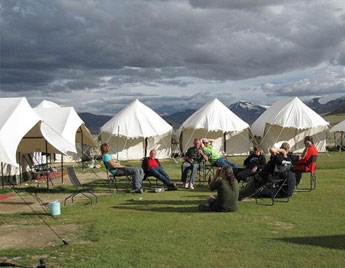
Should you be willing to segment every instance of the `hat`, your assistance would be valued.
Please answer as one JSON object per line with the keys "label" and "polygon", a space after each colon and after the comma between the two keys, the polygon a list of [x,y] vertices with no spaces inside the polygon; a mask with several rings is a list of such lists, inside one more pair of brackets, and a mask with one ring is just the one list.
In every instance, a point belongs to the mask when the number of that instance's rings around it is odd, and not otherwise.
{"label": "hat", "polygon": [[204,143],[209,143],[209,140],[207,138],[203,138],[202,141]]}

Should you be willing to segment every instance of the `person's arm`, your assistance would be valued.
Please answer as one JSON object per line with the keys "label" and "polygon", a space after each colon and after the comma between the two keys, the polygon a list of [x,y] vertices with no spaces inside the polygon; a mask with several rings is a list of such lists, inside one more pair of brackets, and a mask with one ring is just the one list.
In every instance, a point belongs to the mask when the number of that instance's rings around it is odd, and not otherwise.
{"label": "person's arm", "polygon": [[107,162],[112,168],[118,169],[116,168],[121,168],[126,167],[122,165],[119,163],[114,161],[116,160],[112,159]]}
{"label": "person's arm", "polygon": [[273,155],[277,155],[279,153],[284,154],[282,155],[286,158],[287,157],[287,153],[284,149],[280,148],[279,149],[275,148],[270,148],[270,153]]}
{"label": "person's arm", "polygon": [[211,179],[209,182],[208,187],[210,190],[213,190],[213,187],[216,181],[220,174],[221,168],[220,166],[217,170],[216,174]]}
{"label": "person's arm", "polygon": [[208,161],[208,159],[207,155],[202,148],[201,150],[200,148],[199,152],[205,161]]}

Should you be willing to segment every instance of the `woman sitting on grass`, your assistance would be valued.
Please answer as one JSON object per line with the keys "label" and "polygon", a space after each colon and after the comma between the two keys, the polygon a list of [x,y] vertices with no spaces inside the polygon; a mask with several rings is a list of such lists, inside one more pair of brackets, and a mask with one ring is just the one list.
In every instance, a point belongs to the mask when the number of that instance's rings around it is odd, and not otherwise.
{"label": "woman sitting on grass", "polygon": [[[209,182],[208,186],[210,190],[217,190],[217,197],[211,196],[209,197],[208,202],[209,206],[205,205],[199,205],[199,210],[202,211],[227,212],[233,212],[237,211],[237,204],[239,192],[238,183],[234,176],[232,168],[228,166],[223,166],[218,169],[215,175]],[[221,180],[217,180],[218,176],[222,178]]]}

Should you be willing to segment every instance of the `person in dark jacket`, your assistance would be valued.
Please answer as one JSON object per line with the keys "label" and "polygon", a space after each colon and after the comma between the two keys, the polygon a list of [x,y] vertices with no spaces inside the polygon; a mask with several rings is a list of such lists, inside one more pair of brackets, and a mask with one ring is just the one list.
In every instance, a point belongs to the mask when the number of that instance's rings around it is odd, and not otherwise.
{"label": "person in dark jacket", "polygon": [[284,161],[291,161],[290,156],[289,158],[288,152],[291,146],[286,142],[284,142],[279,149],[275,148],[270,148],[271,155],[270,159],[262,170],[257,174],[253,177],[248,180],[247,185],[240,190],[239,195],[239,201],[246,197],[252,196],[260,187],[268,183],[270,179],[274,174],[275,165],[279,166],[283,165]]}
{"label": "person in dark jacket", "polygon": [[172,182],[169,176],[165,171],[161,165],[158,159],[156,159],[156,155],[157,153],[155,149],[150,150],[150,155],[149,157],[145,157],[142,163],[142,167],[146,176],[152,176],[158,179],[164,183],[168,188],[168,190],[176,190],[178,189],[176,185],[176,183]]}
{"label": "person in dark jacket", "polygon": [[245,159],[243,164],[244,168],[242,168],[234,169],[235,176],[238,181],[246,181],[248,177],[253,175],[262,170],[266,164],[266,160],[264,155],[262,153],[261,147],[258,145],[254,145],[253,150],[255,151],[251,154]]}

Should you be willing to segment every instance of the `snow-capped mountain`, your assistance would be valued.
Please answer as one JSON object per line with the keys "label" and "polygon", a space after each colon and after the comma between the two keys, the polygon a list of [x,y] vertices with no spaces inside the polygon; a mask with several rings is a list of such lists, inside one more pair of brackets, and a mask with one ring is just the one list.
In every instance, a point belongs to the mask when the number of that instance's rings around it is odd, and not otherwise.
{"label": "snow-capped mountain", "polygon": [[249,124],[251,124],[269,107],[267,106],[261,105],[248,102],[240,101],[235,103],[234,103],[229,106],[229,109],[233,112],[243,120]]}

